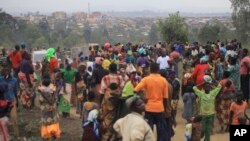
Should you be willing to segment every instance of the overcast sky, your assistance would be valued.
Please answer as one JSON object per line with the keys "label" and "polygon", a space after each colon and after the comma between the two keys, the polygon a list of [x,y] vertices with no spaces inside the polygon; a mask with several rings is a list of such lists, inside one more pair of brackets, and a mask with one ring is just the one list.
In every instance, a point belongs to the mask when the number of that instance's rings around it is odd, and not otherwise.
{"label": "overcast sky", "polygon": [[132,11],[151,10],[159,12],[173,12],[178,11],[182,12],[203,13],[214,13],[231,12],[231,4],[229,0],[0,0],[0,6],[4,11],[12,13],[13,12],[21,12],[34,11],[32,12],[39,11],[43,12],[64,11],[68,12],[83,11],[87,11],[88,7],[88,3],[90,3],[90,10],[93,11]]}

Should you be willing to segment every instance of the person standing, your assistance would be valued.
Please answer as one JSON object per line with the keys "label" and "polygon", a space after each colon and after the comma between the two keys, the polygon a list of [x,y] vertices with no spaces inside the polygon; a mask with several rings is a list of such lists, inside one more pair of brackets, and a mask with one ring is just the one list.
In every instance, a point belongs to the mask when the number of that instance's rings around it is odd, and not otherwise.
{"label": "person standing", "polygon": [[77,98],[77,108],[76,113],[82,115],[81,113],[82,113],[83,102],[87,99],[86,95],[84,95],[85,89],[86,89],[86,85],[84,81],[84,76],[86,72],[85,73],[86,69],[86,64],[84,63],[80,63],[78,66],[78,70],[75,76],[75,90]]}
{"label": "person standing", "polygon": [[[77,70],[71,68],[71,64],[68,64],[66,68],[67,69],[62,69],[61,71],[63,75],[63,77],[65,84],[65,93],[64,97],[66,101],[67,99],[67,102],[71,103],[72,90],[73,86],[72,84],[73,84],[75,80],[75,76],[77,72]],[[70,109],[66,108],[65,110],[61,109],[63,113],[64,118],[65,117],[69,117],[70,111]]]}
{"label": "person standing", "polygon": [[20,63],[22,59],[22,56],[20,52],[20,47],[19,45],[15,45],[15,50],[9,54],[8,58],[9,58],[11,62],[11,66],[14,72],[14,77],[16,77],[17,79],[18,75],[20,68]]}
{"label": "person standing", "polygon": [[203,78],[205,74],[205,70],[209,69],[209,66],[207,62],[208,60],[205,58],[201,58],[200,60],[200,64],[197,64],[195,67],[193,72],[192,73],[192,79],[195,83],[197,85],[201,86],[200,83],[201,85],[204,81],[204,80]]}
{"label": "person standing", "polygon": [[139,84],[134,88],[135,93],[137,93],[142,90],[144,89],[146,94],[145,96],[146,98],[146,103],[145,118],[147,119],[150,126],[153,130],[153,125],[156,124],[157,132],[157,141],[164,141],[168,138],[166,135],[166,124],[165,115],[164,117],[166,111],[170,112],[171,111],[167,108],[168,90],[168,83],[166,79],[162,77],[159,73],[159,65],[156,63],[151,63],[150,66],[150,70],[151,74],[148,76],[143,78]]}
{"label": "person standing", "polygon": [[232,81],[232,80],[229,79],[230,73],[231,72],[226,71],[225,70],[223,74],[223,78],[220,82],[221,87],[222,85],[222,89],[219,96],[217,96],[216,109],[217,113],[216,115],[218,119],[221,128],[222,129],[218,132],[221,133],[228,131],[229,127],[228,125],[230,110],[230,106],[232,102],[234,91],[235,93],[235,87]]}
{"label": "person standing", "polygon": [[143,118],[142,114],[145,110],[145,105],[143,100],[138,96],[133,96],[126,100],[126,104],[132,112],[123,118],[120,119],[116,121],[113,127],[116,132],[122,136],[122,141],[153,141],[157,140],[155,138],[152,130],[145,120]]}
{"label": "person standing", "polygon": [[108,129],[107,130],[102,136],[102,141],[107,141],[107,140],[111,141],[114,140],[114,136],[112,127],[114,122],[117,109],[116,105],[110,100],[120,96],[121,96],[123,85],[124,87],[124,82],[122,76],[118,75],[117,72],[117,66],[115,63],[111,63],[109,67],[109,72],[111,73],[107,75],[102,78],[101,84],[101,88],[99,92],[101,94],[100,101],[102,109],[103,122],[104,128]]}
{"label": "person standing", "polygon": [[210,141],[210,136],[212,129],[214,119],[215,109],[215,99],[216,97],[219,93],[221,89],[221,85],[220,84],[216,87],[214,88],[213,89],[211,84],[207,82],[200,84],[204,88],[204,92],[198,89],[199,86],[192,87],[196,95],[199,97],[200,101],[200,110],[202,117],[202,131],[205,136],[205,137],[204,141]]}
{"label": "person standing", "polygon": [[230,59],[229,64],[227,70],[228,71],[230,72],[230,77],[229,77],[232,81],[235,86],[235,91],[240,91],[240,83],[241,85],[240,80],[240,67],[238,63],[237,62],[237,58],[234,57]]}
{"label": "person standing", "polygon": [[33,107],[34,105],[35,93],[34,84],[33,86],[34,78],[33,74],[34,72],[33,67],[31,62],[31,58],[29,54],[26,52],[25,51],[22,55],[22,60],[20,64],[20,73],[19,71],[18,76],[20,83],[20,98],[22,103],[24,107],[29,109]]}
{"label": "person standing", "polygon": [[162,56],[158,57],[156,62],[158,63],[156,64],[159,64],[160,69],[168,69],[170,67],[168,63],[169,59],[170,59],[168,55],[167,57],[166,50],[162,50],[161,55]]}
{"label": "person standing", "polygon": [[[108,74],[108,70],[106,70],[102,67],[103,59],[102,57],[96,57],[95,60],[95,67],[92,74],[92,78],[94,82],[93,82],[95,86],[95,93],[99,93],[101,86],[101,82],[103,77]],[[98,94],[96,98],[99,99],[99,98]]]}
{"label": "person standing", "polygon": [[194,106],[193,106],[196,101],[196,98],[191,86],[188,86],[187,89],[188,90],[184,93],[183,98],[184,108],[183,112],[182,117],[188,121],[191,117],[195,116],[194,113]]}
{"label": "person standing", "polygon": [[49,139],[51,140],[53,138],[59,139],[61,133],[59,123],[59,115],[57,110],[57,106],[55,90],[56,89],[51,86],[51,82],[50,79],[47,78],[43,80],[42,84],[43,85],[38,88],[39,98],[41,113],[41,137],[44,139]]}
{"label": "person standing", "polygon": [[59,63],[55,56],[55,49],[53,48],[49,48],[47,51],[44,62],[43,61],[42,68],[42,76],[43,78],[45,74],[46,76],[48,72],[51,76],[51,80],[54,81],[54,74],[55,70],[59,69]]}
{"label": "person standing", "polygon": [[250,122],[250,120],[246,113],[246,109],[248,108],[248,104],[244,101],[244,97],[242,93],[243,92],[238,92],[237,95],[236,101],[232,103],[230,107],[230,111],[229,124],[232,125],[239,125],[240,123],[239,118],[247,118]]}
{"label": "person standing", "polygon": [[8,128],[9,119],[8,116],[10,111],[13,106],[14,106],[12,102],[7,102],[7,101],[4,96],[4,94],[7,90],[8,89],[8,85],[4,83],[1,83],[0,86],[0,140],[3,141],[9,141],[10,139]]}
{"label": "person standing", "polygon": [[19,136],[19,132],[17,120],[17,111],[16,107],[18,106],[18,100],[17,96],[18,88],[18,82],[16,78],[11,75],[11,71],[10,68],[4,68],[3,71],[2,76],[0,76],[0,83],[6,83],[8,85],[8,89],[7,90],[4,94],[5,98],[6,98],[7,102],[11,102],[14,103],[14,106],[10,112],[10,115],[11,121],[13,125],[14,132],[14,136],[17,137]]}
{"label": "person standing", "polygon": [[250,57],[248,55],[248,51],[247,49],[243,49],[242,52],[242,59],[240,63],[240,67],[241,83],[241,90],[243,93],[244,98],[247,102],[248,104],[249,98],[249,81],[250,65]]}

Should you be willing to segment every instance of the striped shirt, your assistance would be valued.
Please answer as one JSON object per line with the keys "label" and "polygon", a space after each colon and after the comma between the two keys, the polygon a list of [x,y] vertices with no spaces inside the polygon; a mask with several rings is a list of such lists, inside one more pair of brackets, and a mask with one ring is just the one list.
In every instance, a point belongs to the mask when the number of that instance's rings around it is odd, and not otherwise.
{"label": "striped shirt", "polygon": [[121,88],[123,88],[125,82],[123,80],[122,76],[115,74],[111,74],[104,76],[102,79],[101,84],[101,88],[99,92],[102,94],[104,94],[107,89],[109,88],[110,84],[114,83],[119,84],[117,85]]}

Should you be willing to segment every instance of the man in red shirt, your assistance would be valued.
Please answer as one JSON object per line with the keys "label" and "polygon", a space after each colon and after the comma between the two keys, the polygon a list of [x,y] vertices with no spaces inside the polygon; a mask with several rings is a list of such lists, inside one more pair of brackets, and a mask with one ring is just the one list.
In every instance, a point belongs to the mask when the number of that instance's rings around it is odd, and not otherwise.
{"label": "man in red shirt", "polygon": [[11,66],[14,72],[14,77],[18,78],[17,77],[20,69],[20,63],[22,59],[20,51],[20,47],[19,45],[15,45],[15,50],[9,54],[8,58],[9,58],[11,62]]}

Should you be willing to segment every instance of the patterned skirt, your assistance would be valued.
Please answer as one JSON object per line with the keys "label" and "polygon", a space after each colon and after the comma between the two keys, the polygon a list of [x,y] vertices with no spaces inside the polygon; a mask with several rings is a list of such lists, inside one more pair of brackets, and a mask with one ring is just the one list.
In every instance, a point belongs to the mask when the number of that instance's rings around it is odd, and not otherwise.
{"label": "patterned skirt", "polygon": [[42,125],[41,128],[41,136],[42,138],[51,139],[54,135],[58,140],[60,137],[61,132],[60,128],[59,123],[53,123],[55,124],[47,125]]}
{"label": "patterned skirt", "polygon": [[30,80],[33,86],[33,87],[30,88],[26,78],[25,74],[21,72],[19,72],[18,75],[18,77],[20,81],[20,88],[19,97],[22,104],[24,108],[31,108],[34,103],[33,102],[35,95],[34,78],[34,76],[32,75],[30,75]]}
{"label": "patterned skirt", "polygon": [[220,125],[227,125],[229,122],[230,110],[230,106],[232,102],[232,100],[231,99],[227,99],[227,100],[224,99],[220,101],[220,103],[219,101],[216,109],[217,113],[217,117],[219,121]]}

